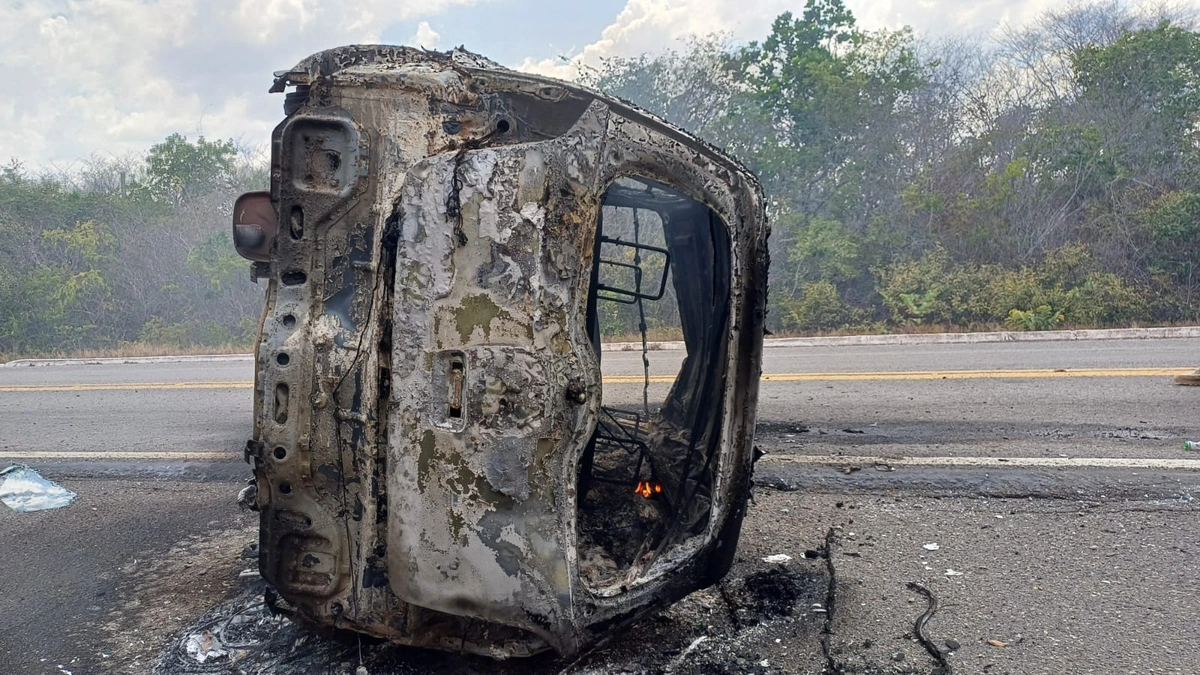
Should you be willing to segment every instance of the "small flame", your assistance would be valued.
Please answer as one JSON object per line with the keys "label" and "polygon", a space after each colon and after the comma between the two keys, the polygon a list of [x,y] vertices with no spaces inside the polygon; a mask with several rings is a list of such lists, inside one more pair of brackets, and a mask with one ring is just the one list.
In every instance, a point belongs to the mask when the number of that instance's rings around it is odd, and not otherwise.
{"label": "small flame", "polygon": [[649,498],[655,494],[661,493],[663,489],[662,484],[649,481],[640,481],[635,488],[635,493],[639,494],[645,498]]}

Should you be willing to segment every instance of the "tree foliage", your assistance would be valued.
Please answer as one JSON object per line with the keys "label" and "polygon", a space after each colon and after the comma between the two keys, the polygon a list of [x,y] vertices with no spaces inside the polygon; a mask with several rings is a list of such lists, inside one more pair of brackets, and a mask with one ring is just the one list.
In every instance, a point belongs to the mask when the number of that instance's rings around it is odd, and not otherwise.
{"label": "tree foliage", "polygon": [[[680,53],[609,60],[588,82],[633,100],[729,149],[759,174],[767,193],[772,226],[771,329],[780,330],[876,329],[921,323],[968,328],[1001,325],[1033,330],[1065,325],[1115,326],[1134,323],[1195,321],[1200,315],[1200,238],[1200,137],[1200,35],[1190,23],[1158,7],[1150,13],[1114,0],[1048,12],[1028,27],[1006,28],[992,44],[951,38],[931,43],[908,31],[864,31],[841,0],[809,0],[802,13],[779,15],[765,39],[738,46],[717,37],[691,39]],[[701,124],[694,114],[680,114],[676,92],[686,92],[689,110],[706,110]]]}
{"label": "tree foliage", "polygon": [[257,157],[240,154],[232,142],[191,141],[174,134],[150,149],[143,159],[91,159],[75,172],[32,177],[17,160],[0,170],[0,356],[111,348],[136,341],[180,347],[245,342],[251,337],[262,292],[249,283],[245,264],[233,251],[227,220],[233,197],[245,190],[265,187],[265,171]]}
{"label": "tree foliage", "polygon": [[[1195,322],[1200,314],[1200,31],[1163,8],[1148,13],[1114,0],[1050,11],[1028,26],[1005,29],[991,44],[960,38],[926,41],[907,31],[864,31],[841,0],[809,0],[802,13],[780,15],[763,39],[737,45],[723,35],[692,37],[673,51],[607,60],[582,76],[584,83],[632,101],[720,145],[749,165],[764,182],[773,234],[769,326],[774,331],[882,330],[913,325],[1038,330],[1064,326],[1117,326],[1153,322]],[[262,299],[230,245],[226,214],[236,193],[266,187],[266,162],[232,143],[172,134],[138,158],[91,158],[69,173],[33,177],[17,159],[0,168],[0,355],[114,346],[139,341],[184,347],[250,339]],[[641,317],[629,306],[605,308],[601,326],[609,336],[633,332]],[[677,325],[677,319],[656,309],[645,316],[651,332]]]}
{"label": "tree foliage", "polygon": [[172,134],[162,142],[150,148],[145,161],[144,185],[139,186],[146,196],[153,200],[166,203],[177,208],[191,199],[214,192],[232,182],[236,149],[232,141],[208,141],[202,136],[193,144],[180,134]]}

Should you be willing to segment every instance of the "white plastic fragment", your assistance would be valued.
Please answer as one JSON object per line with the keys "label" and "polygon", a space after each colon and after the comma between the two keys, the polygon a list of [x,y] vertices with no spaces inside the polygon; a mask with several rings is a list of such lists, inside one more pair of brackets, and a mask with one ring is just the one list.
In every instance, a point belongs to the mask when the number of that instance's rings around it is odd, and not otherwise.
{"label": "white plastic fragment", "polygon": [[680,654],[675,660],[675,664],[681,663],[701,644],[705,642],[710,638],[706,635],[702,635],[693,640]]}
{"label": "white plastic fragment", "polygon": [[928,543],[923,546],[924,550],[932,551],[936,551],[940,549],[940,546],[936,543]]}
{"label": "white plastic fragment", "polygon": [[786,554],[775,554],[762,558],[763,562],[770,564],[785,564],[791,561],[792,557]]}
{"label": "white plastic fragment", "polygon": [[76,494],[40,476],[37,472],[25,465],[13,465],[0,471],[0,500],[14,511],[19,513],[55,509],[70,505],[75,500]]}
{"label": "white plastic fragment", "polygon": [[185,648],[188,656],[200,663],[204,663],[208,660],[220,658],[228,655],[227,651],[212,633],[206,630],[188,636],[185,643]]}
{"label": "white plastic fragment", "polygon": [[944,576],[962,576],[964,573],[957,571],[953,569],[947,569]]}

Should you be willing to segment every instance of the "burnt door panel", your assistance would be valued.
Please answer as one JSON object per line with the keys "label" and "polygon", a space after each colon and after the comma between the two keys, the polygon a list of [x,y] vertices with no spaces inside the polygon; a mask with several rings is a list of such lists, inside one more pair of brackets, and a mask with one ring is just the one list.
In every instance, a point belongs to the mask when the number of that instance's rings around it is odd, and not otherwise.
{"label": "burnt door panel", "polygon": [[574,467],[593,427],[600,394],[598,368],[586,333],[585,312],[589,272],[579,261],[591,259],[596,203],[576,196],[591,194],[603,127],[599,106],[566,136],[548,142],[446,154],[414,166],[400,196],[393,346],[393,409],[390,420],[388,556],[392,589],[406,602],[447,613],[474,616],[530,630],[559,648],[571,649],[576,631],[572,614],[574,575]]}

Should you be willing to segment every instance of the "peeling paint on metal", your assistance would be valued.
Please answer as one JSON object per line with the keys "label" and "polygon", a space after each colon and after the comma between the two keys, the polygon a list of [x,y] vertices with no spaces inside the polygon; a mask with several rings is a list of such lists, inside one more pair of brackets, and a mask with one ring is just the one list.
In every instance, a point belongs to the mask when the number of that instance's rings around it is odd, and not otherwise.
{"label": "peeling paint on metal", "polygon": [[[288,91],[287,118],[272,132],[272,201],[283,225],[275,238],[257,358],[253,453],[261,519],[260,569],[291,616],[310,625],[356,630],[405,644],[507,657],[524,656],[549,648],[569,655],[721,576],[729,566],[748,492],[755,402],[760,368],[767,254],[763,200],[754,176],[719,151],[634,107],[580,87],[507,70],[465,50],[442,53],[387,46],[353,46],[317,53],[276,78],[272,91]],[[578,472],[601,413],[600,365],[586,321],[601,198],[610,183],[627,175],[667,184],[715,213],[729,228],[731,267],[728,333],[715,392],[711,496],[697,531],[682,533],[624,584],[596,589],[580,573],[591,558],[577,551]],[[277,392],[285,392],[285,415],[275,415]]]}

